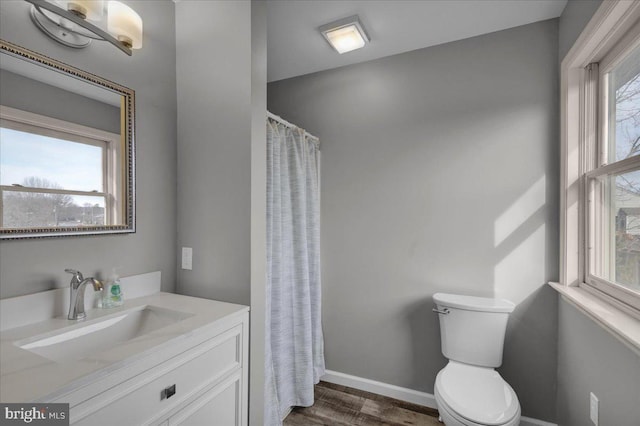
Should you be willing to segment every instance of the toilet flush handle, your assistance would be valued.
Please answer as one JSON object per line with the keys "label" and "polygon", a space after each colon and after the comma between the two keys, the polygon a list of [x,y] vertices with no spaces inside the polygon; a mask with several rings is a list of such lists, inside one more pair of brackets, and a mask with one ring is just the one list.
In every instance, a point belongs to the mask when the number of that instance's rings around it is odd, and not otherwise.
{"label": "toilet flush handle", "polygon": [[450,312],[448,308],[443,308],[442,310],[435,308],[433,308],[432,311],[439,314],[449,314]]}

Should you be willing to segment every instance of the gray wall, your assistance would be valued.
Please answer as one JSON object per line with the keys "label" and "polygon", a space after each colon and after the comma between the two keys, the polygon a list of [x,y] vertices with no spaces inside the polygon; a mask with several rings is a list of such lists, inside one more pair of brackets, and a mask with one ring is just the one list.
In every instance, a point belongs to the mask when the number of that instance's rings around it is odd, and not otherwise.
{"label": "gray wall", "polygon": [[431,311],[433,293],[440,292],[505,297],[519,304],[510,321],[501,373],[518,393],[525,416],[551,421],[555,419],[557,297],[544,283],[558,277],[558,35],[557,20],[551,20],[360,64],[268,84],[268,109],[320,136],[323,157],[322,172],[323,321],[328,369],[431,393],[436,373],[447,363],[441,354],[438,319]]}
{"label": "gray wall", "polygon": [[[559,306],[558,337],[558,425],[563,426],[579,426],[591,424],[589,418],[589,393],[593,392],[599,399],[599,425],[636,426],[640,417],[640,357],[572,305],[560,298]],[[570,0],[560,20],[559,34],[560,58],[565,56],[599,5],[601,1],[582,1]]]}
{"label": "gray wall", "polygon": [[562,61],[586,25],[602,2],[602,0],[569,0],[559,19],[559,60]]}
{"label": "gray wall", "polygon": [[[261,1],[183,1],[176,4],[178,135],[178,293],[251,305],[250,422],[258,426],[263,423],[264,328],[264,300],[266,245],[265,233],[266,219],[266,128],[266,5]],[[180,264],[181,247],[193,247],[193,270],[181,270]]]}
{"label": "gray wall", "polygon": [[183,246],[193,247],[193,270],[178,270],[178,291],[183,294],[245,304],[250,304],[251,117],[251,3],[247,1],[182,1],[176,4],[176,13],[178,136],[178,257]]}
{"label": "gray wall", "polygon": [[266,147],[267,62],[267,33],[266,2],[259,0],[253,0],[251,5],[252,91],[251,179],[251,297],[250,404],[250,425],[262,425],[264,414],[265,319],[266,282],[266,171],[267,164]]}
{"label": "gray wall", "polygon": [[640,356],[627,347],[568,302],[563,300],[559,303],[558,386],[558,426],[577,426],[592,425],[589,415],[590,391],[599,398],[599,424],[605,426],[637,426],[640,418]]}
{"label": "gray wall", "polygon": [[29,294],[68,285],[69,276],[63,272],[63,268],[74,267],[90,275],[108,275],[112,266],[119,266],[123,276],[161,270],[163,278],[162,289],[173,292],[175,285],[176,209],[176,161],[175,27],[173,2],[126,1],[142,16],[145,28],[144,48],[129,58],[110,44],[96,42],[86,49],[78,50],[65,47],[48,38],[31,23],[28,12],[30,4],[19,1],[1,1],[0,6],[0,38],[41,53],[136,90],[137,194],[137,230],[136,234],[89,237],[70,237],[7,241],[0,242],[0,298]]}
{"label": "gray wall", "polygon": [[0,68],[0,104],[25,111],[114,133],[120,134],[120,108],[28,78]]}

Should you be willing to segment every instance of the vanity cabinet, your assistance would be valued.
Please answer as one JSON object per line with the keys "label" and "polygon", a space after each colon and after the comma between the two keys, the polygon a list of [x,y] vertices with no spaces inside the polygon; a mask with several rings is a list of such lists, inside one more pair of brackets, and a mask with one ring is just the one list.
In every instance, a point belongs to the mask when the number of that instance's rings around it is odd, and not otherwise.
{"label": "vanity cabinet", "polygon": [[66,318],[67,307],[59,301],[69,301],[68,287],[0,301],[0,403],[69,403],[69,422],[75,426],[154,426],[185,425],[246,426],[248,422],[248,364],[249,306],[162,292],[160,271],[122,278],[128,297],[123,306],[110,309],[89,309],[84,321],[71,321]]}
{"label": "vanity cabinet", "polygon": [[247,426],[247,395],[248,315],[246,311],[223,320],[206,332],[199,331],[182,339],[177,339],[168,349],[159,351],[114,371],[110,374],[58,398],[54,402],[68,402],[70,406],[70,420],[72,425],[82,426],[177,425]]}

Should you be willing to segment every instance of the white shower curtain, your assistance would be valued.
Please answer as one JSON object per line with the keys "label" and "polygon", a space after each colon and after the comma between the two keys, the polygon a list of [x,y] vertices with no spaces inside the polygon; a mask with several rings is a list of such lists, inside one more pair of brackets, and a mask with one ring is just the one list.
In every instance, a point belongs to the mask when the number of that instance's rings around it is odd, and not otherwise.
{"label": "white shower curtain", "polygon": [[267,123],[267,266],[265,368],[265,425],[271,426],[280,425],[289,408],[295,406],[312,406],[314,401],[314,386],[324,373],[323,335],[321,325],[320,236],[319,209],[319,149],[318,142],[309,137],[302,129],[291,128],[268,118]]}

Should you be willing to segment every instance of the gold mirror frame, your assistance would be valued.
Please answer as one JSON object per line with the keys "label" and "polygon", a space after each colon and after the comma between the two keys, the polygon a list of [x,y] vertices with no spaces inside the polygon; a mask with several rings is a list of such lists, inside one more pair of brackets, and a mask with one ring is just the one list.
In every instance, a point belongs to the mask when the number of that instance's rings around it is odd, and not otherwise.
{"label": "gold mirror frame", "polygon": [[125,189],[126,199],[124,203],[124,218],[127,223],[115,225],[87,226],[78,227],[22,228],[0,229],[0,239],[4,240],[11,239],[38,238],[72,236],[133,233],[136,231],[135,192],[135,94],[133,90],[98,76],[14,44],[0,39],[0,54],[9,54],[49,70],[65,74],[69,76],[101,87],[123,96],[123,131],[124,135],[123,182]]}

